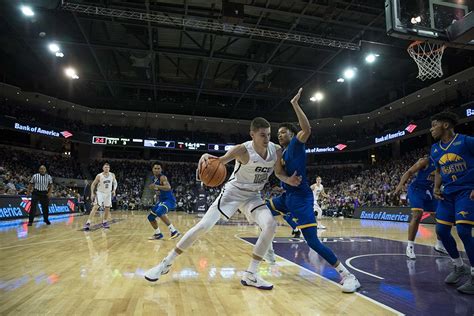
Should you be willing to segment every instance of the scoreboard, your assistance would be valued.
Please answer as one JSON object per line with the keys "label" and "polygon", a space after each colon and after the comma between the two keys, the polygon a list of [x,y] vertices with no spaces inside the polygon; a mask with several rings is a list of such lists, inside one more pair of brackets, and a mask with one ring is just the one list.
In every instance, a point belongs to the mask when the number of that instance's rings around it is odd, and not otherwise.
{"label": "scoreboard", "polygon": [[224,152],[231,148],[234,144],[212,144],[183,141],[168,140],[148,139],[128,138],[120,137],[98,136],[92,136],[92,144],[96,145],[111,146],[138,147],[153,148],[182,150],[193,151],[205,151]]}

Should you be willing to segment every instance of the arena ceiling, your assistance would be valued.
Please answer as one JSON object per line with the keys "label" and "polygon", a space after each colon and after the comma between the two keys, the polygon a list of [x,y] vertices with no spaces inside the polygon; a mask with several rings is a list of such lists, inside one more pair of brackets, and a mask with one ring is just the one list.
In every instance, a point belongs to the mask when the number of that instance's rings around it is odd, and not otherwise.
{"label": "arena ceiling", "polygon": [[[167,23],[149,22],[139,18],[90,14],[62,7],[59,1],[2,1],[0,9],[0,72],[4,81],[31,91],[35,91],[91,107],[245,119],[261,115],[276,122],[295,118],[288,101],[301,85],[305,90],[302,102],[310,118],[337,117],[371,111],[432,83],[416,80],[417,68],[406,52],[409,42],[386,36],[384,0],[315,0],[303,1],[281,0],[238,0],[230,1],[244,4],[244,17],[238,24],[255,29],[303,35],[328,40],[331,45],[324,45],[244,34],[238,31],[226,32]],[[230,22],[222,15],[222,1],[188,0],[163,0],[157,1],[121,0],[84,1],[72,0],[67,4],[115,9],[119,12],[146,13],[192,21],[219,23]],[[473,63],[468,51],[447,48],[443,61],[446,78]],[[347,66],[357,67],[356,79],[342,83],[336,82]],[[63,74],[65,66],[75,66],[80,79],[68,80]],[[23,16],[18,7],[22,4],[32,4],[36,14],[29,18]],[[50,42],[57,42],[65,56],[61,58],[55,57],[47,48]],[[310,102],[309,98],[316,91],[323,91],[325,98],[320,104]],[[380,55],[374,64],[367,65],[363,59],[370,51]]]}

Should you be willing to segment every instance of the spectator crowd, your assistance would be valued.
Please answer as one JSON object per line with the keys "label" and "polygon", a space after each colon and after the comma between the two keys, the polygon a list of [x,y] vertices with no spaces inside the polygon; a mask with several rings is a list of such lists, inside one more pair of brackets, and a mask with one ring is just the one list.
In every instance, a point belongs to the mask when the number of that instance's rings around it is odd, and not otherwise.
{"label": "spectator crowd", "polygon": [[[326,192],[329,197],[320,201],[324,210],[329,214],[350,216],[355,207],[362,205],[373,206],[401,206],[406,205],[406,192],[396,197],[392,194],[402,175],[416,160],[428,152],[428,148],[422,148],[407,153],[399,159],[390,159],[379,161],[371,165],[367,164],[356,167],[327,167],[308,168],[308,177],[310,184],[315,182],[316,176],[320,176]],[[36,173],[40,164],[45,164],[50,175],[54,178],[60,177],[74,179],[93,179],[97,173],[101,173],[104,160],[90,162],[87,168],[89,174],[81,174],[82,167],[71,158],[57,154],[15,149],[0,146],[0,194],[12,195],[25,194],[32,174]],[[114,201],[116,208],[125,210],[134,209],[147,209],[157,201],[152,192],[145,193],[149,189],[146,185],[147,179],[151,177],[151,162],[140,160],[118,160],[108,160],[118,181],[117,195]],[[205,202],[201,201],[207,208],[219,194],[220,188],[211,188],[203,187],[196,179],[196,163],[181,163],[165,162],[162,167],[172,186],[177,202],[178,210],[189,212],[194,212],[199,198],[204,196]],[[80,197],[83,189],[75,185],[66,186],[55,184],[54,197]],[[273,175],[262,193],[265,199],[280,193],[278,180]],[[232,171],[229,166],[228,175]]]}

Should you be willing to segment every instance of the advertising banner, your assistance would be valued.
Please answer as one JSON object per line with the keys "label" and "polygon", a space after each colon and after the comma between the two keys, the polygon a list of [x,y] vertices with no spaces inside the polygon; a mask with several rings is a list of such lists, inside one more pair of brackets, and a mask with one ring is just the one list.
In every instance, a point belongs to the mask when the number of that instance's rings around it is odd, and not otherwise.
{"label": "advertising banner", "polygon": [[[366,207],[362,206],[355,209],[354,213],[353,218],[374,220],[385,221],[407,222],[407,223],[411,221],[412,213],[411,208],[407,207]],[[423,212],[421,223],[428,224],[436,224],[434,217],[429,213]]]}
{"label": "advertising banner", "polygon": [[[31,197],[21,196],[10,196],[6,195],[4,196],[0,196],[0,220],[14,219],[23,218],[27,218],[31,209]],[[72,198],[51,198],[49,202],[49,214],[52,215],[60,214],[75,213],[79,211],[77,205],[77,200]],[[36,214],[37,216],[42,214],[41,204],[38,204]]]}

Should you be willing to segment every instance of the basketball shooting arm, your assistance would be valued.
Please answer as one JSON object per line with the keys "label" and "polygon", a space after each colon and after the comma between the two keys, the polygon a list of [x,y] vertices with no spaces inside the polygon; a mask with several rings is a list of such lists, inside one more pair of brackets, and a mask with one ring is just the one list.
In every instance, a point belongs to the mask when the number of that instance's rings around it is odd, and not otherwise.
{"label": "basketball shooting arm", "polygon": [[408,169],[402,176],[399,183],[393,193],[393,195],[396,195],[402,190],[404,185],[419,171],[428,167],[429,163],[429,162],[428,158],[420,158],[417,162]]}
{"label": "basketball shooting arm", "polygon": [[219,159],[224,165],[235,159],[236,160],[243,164],[244,164],[248,163],[249,157],[248,153],[244,145],[240,144],[233,147],[228,151],[227,150],[226,154],[220,157],[215,156],[208,154],[207,153],[202,155],[198,163],[198,171],[199,173],[202,165],[203,164],[207,165],[210,158],[211,159]]}

